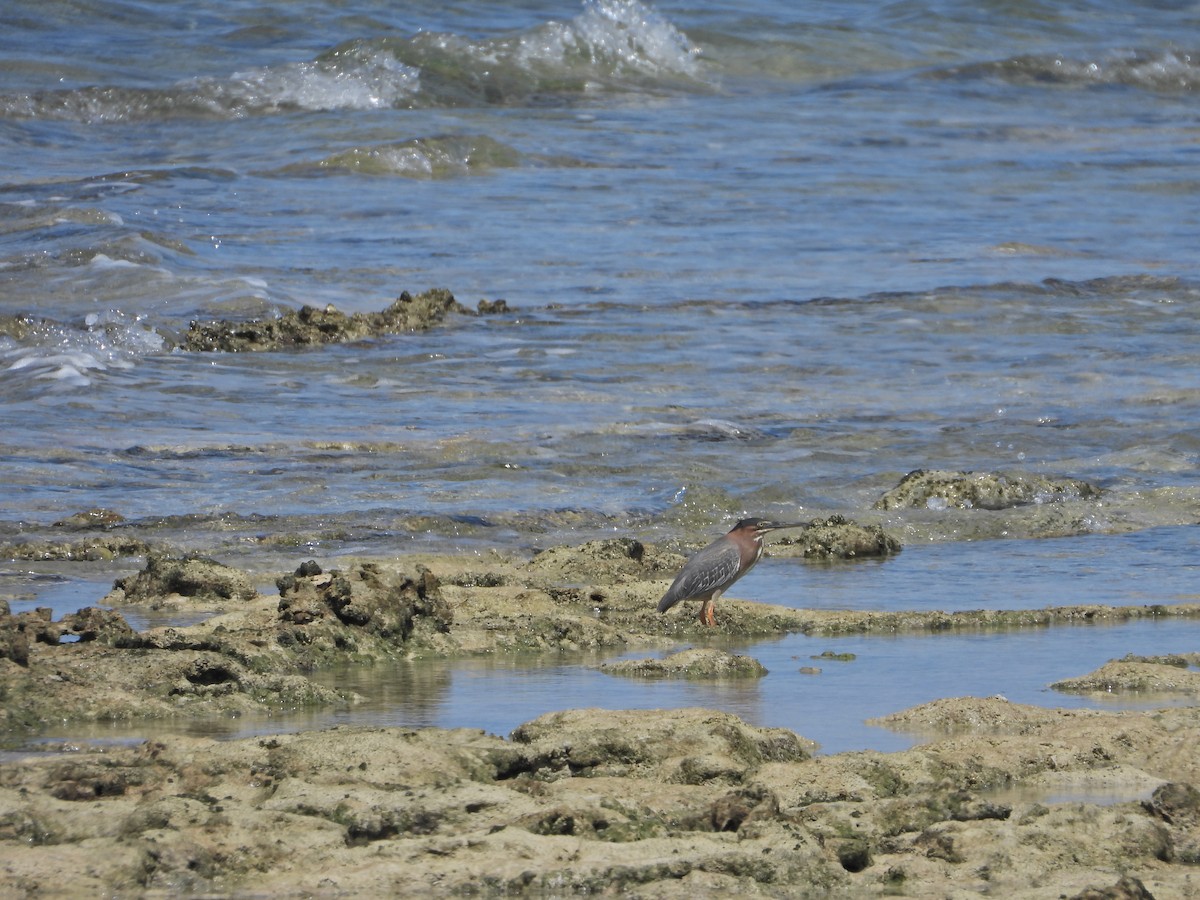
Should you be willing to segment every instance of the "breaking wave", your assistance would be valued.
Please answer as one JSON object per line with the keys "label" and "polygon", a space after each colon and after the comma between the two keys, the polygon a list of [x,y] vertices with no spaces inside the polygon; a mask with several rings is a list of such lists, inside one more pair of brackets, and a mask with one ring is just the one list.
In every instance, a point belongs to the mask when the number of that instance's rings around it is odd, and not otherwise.
{"label": "breaking wave", "polygon": [[320,60],[247,70],[224,79],[196,78],[162,89],[136,88],[116,86],[92,86],[79,89],[0,95],[0,115],[9,117],[112,122],[189,117],[232,118],[300,110],[369,109],[399,105],[417,89],[420,74],[381,52],[371,57],[360,56],[352,60]]}
{"label": "breaking wave", "polygon": [[984,78],[997,79],[1014,84],[1048,84],[1072,87],[1123,86],[1161,92],[1191,91],[1200,85],[1200,55],[1176,50],[1165,50],[1156,52],[1136,51],[1106,54],[1095,58],[1042,55],[1025,55],[942,70],[934,76],[969,79]]}
{"label": "breaking wave", "polygon": [[132,369],[138,358],[164,350],[166,345],[163,337],[136,317],[114,309],[88,315],[78,324],[19,317],[0,318],[0,385],[13,395],[88,388],[101,373]]}
{"label": "breaking wave", "polygon": [[409,38],[362,38],[334,47],[311,60],[243,70],[222,78],[196,77],[162,88],[98,85],[72,89],[0,93],[0,117],[100,122],[136,121],[182,117],[233,118],[300,111],[365,110],[392,108],[570,102],[589,92],[675,89],[702,84],[697,51],[670,22],[637,0],[586,0],[582,13],[565,22],[552,21],[510,36],[475,41],[453,33],[421,32]]}

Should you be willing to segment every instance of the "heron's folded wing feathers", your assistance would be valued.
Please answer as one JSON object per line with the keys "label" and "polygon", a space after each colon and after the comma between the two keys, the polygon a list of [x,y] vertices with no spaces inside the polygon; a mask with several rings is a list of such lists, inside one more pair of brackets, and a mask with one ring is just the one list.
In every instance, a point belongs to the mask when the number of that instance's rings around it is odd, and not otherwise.
{"label": "heron's folded wing feathers", "polygon": [[702,550],[690,559],[676,578],[658,605],[658,612],[664,612],[680,601],[708,595],[718,588],[729,585],[738,573],[741,562],[739,548],[727,541],[717,541]]}

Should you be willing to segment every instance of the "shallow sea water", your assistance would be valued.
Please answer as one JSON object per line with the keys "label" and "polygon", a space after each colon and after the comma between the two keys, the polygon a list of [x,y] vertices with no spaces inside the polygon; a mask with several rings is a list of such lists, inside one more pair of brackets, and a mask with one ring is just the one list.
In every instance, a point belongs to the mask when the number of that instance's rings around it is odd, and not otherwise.
{"label": "shallow sea water", "polygon": [[[567,708],[642,709],[697,707],[725,710],[757,725],[788,728],[818,743],[823,754],[866,749],[889,751],[904,749],[930,736],[869,726],[864,721],[947,696],[1002,696],[1013,702],[1044,706],[1137,709],[1190,703],[1188,698],[1167,694],[1116,694],[1099,698],[1052,691],[1049,684],[1128,653],[1142,655],[1193,652],[1200,638],[1200,624],[1190,620],[937,635],[826,637],[791,636],[750,646],[715,640],[707,645],[754,656],[770,671],[764,678],[709,681],[625,679],[596,670],[599,657],[550,656],[468,660],[428,660],[320,673],[322,683],[357,692],[364,700],[350,708],[294,710],[259,716],[129,724],[90,723],[47,729],[34,743],[72,740],[136,742],[159,733],[184,733],[228,739],[343,725],[370,726],[477,728],[502,736],[539,715]],[[855,654],[849,661],[814,658],[826,652]],[[801,673],[804,667],[817,667],[818,674]]]}
{"label": "shallow sea water", "polygon": [[[789,604],[905,609],[1174,602],[1195,598],[1195,525],[1200,519],[1199,178],[1197,12],[1185,5],[904,2],[642,4],[636,0],[397,5],[379,0],[274,5],[248,0],[184,8],[89,0],[63,6],[11,0],[0,14],[0,544],[64,537],[54,521],[95,506],[119,512],[127,532],[271,575],[304,561],[422,549],[517,553],[617,534],[688,547],[702,544],[743,514],[806,518],[831,513],[882,522],[910,548],[887,563],[827,568],[771,559],[738,587],[742,597]],[[504,297],[514,312],[350,345],[264,354],[188,354],[174,348],[192,320],[267,318],[306,303],[363,312],[436,285],[467,303]],[[871,504],[910,469],[940,467],[1086,478],[1107,492],[1047,540],[1018,509],[999,527],[985,510],[873,514]],[[832,748],[894,739],[839,721],[845,698],[813,689],[849,675],[780,676],[808,646],[791,639],[748,651],[786,658],[743,704],[748,718],[791,695],[812,698],[784,723]],[[1103,652],[1071,630],[1041,632],[1068,671],[1045,672],[1019,634],[993,636],[1023,687],[979,686],[1054,703],[1036,687],[1159,640],[1177,650],[1188,625],[1107,629]],[[504,670],[508,679],[551,677],[545,696],[629,705],[724,702],[696,687],[623,685],[584,668],[541,663]],[[4,562],[0,595],[22,603],[95,602],[121,568]],[[885,666],[865,647],[847,689],[872,698],[936,646],[927,685],[957,685],[953,647],[940,637],[876,642],[908,651]],[[505,730],[542,710],[535,699],[494,724],[486,718],[489,679],[452,668],[453,722]],[[883,713],[930,698],[916,685],[879,696]]]}

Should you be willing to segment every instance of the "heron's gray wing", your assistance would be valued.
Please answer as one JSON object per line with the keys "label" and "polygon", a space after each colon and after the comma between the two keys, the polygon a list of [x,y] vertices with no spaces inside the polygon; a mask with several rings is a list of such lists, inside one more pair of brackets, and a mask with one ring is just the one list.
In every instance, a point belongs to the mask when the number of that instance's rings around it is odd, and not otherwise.
{"label": "heron's gray wing", "polygon": [[730,541],[718,540],[703,549],[689,559],[657,606],[659,612],[664,612],[680,601],[710,595],[713,591],[727,587],[738,575],[740,567],[740,550]]}

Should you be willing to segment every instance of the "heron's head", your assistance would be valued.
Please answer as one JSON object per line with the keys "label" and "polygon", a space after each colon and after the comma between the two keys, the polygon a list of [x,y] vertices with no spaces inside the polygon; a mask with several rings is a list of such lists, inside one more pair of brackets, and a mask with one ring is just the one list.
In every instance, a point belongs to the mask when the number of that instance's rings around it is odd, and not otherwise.
{"label": "heron's head", "polygon": [[790,528],[808,527],[808,523],[786,523],[754,517],[739,520],[728,533],[741,537],[748,537],[761,541],[764,536],[771,531]]}

